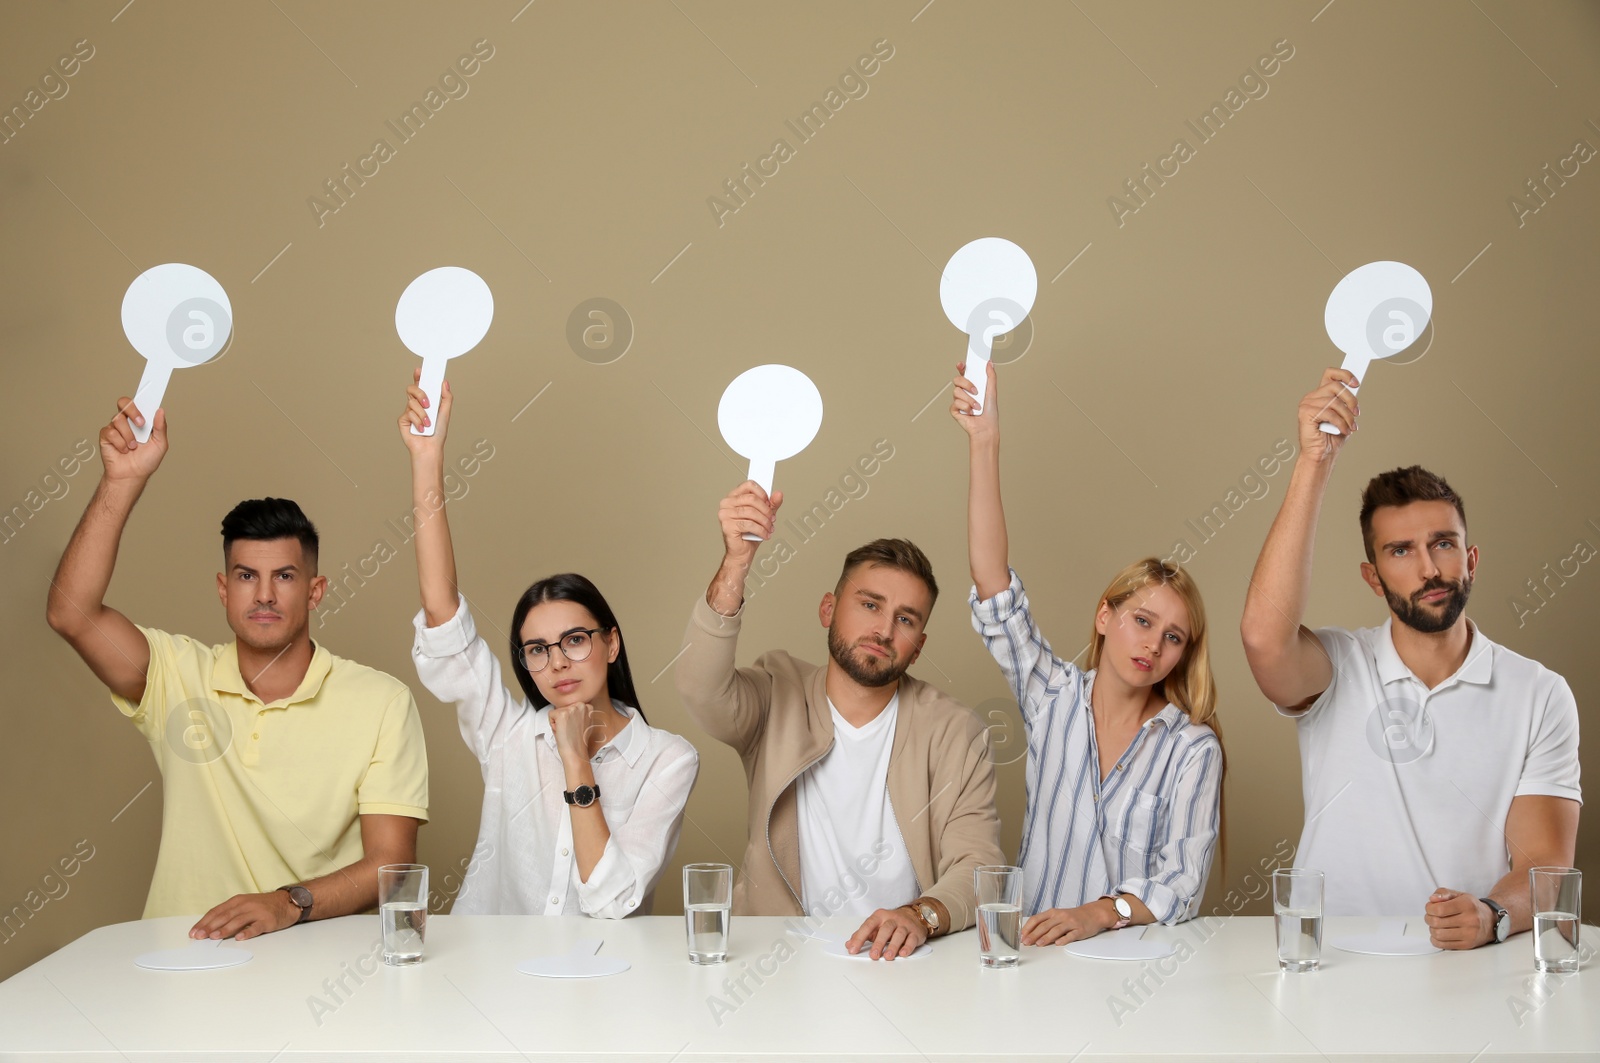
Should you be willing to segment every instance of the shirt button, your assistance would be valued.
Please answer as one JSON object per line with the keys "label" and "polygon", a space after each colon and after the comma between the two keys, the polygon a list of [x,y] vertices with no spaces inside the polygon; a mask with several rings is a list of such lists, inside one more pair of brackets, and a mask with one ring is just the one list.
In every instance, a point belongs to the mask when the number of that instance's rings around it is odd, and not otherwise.
{"label": "shirt button", "polygon": [[637,906],[637,900],[631,899],[626,902],[626,907],[633,908]]}
{"label": "shirt button", "polygon": [[259,733],[253,733],[252,735],[252,739],[257,740],[259,740]]}
{"label": "shirt button", "polygon": [[560,900],[556,897],[551,897],[550,902],[551,905],[558,905]]}
{"label": "shirt button", "polygon": [[564,847],[561,851],[561,855],[565,857],[569,855],[569,850]]}

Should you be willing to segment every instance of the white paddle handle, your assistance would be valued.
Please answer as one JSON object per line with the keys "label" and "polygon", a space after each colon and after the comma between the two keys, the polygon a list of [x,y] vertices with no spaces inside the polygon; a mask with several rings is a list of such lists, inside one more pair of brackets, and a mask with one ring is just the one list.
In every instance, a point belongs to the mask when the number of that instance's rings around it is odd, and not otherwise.
{"label": "white paddle handle", "polygon": [[[1349,372],[1359,380],[1363,379],[1371,363],[1371,359],[1354,355],[1347,355],[1341,366],[1345,371]],[[1339,428],[1328,422],[1320,422],[1318,426],[1320,431],[1326,434],[1337,436],[1342,434]],[[1353,394],[1357,393],[1360,388],[1343,385]]]}
{"label": "white paddle handle", "polygon": [[[747,479],[756,482],[770,495],[775,477],[775,461],[766,459],[751,459]],[[762,536],[752,533],[744,533],[742,537],[747,541],[758,542],[764,541]]]}
{"label": "white paddle handle", "polygon": [[140,444],[148,442],[153,428],[155,413],[162,403],[169,381],[172,368],[171,364],[149,360],[146,364],[133,400],[144,421],[143,426],[130,422],[135,438]]}
{"label": "white paddle handle", "polygon": [[986,399],[987,366],[990,360],[990,348],[983,335],[970,337],[964,373],[965,378],[972,384],[976,392],[975,398],[977,406],[971,413],[975,416],[982,413]]}
{"label": "white paddle handle", "polygon": [[437,426],[437,416],[440,404],[447,360],[443,358],[424,358],[419,386],[429,400],[428,412],[429,424],[420,429],[415,425],[410,426],[413,435],[429,436],[433,435]]}

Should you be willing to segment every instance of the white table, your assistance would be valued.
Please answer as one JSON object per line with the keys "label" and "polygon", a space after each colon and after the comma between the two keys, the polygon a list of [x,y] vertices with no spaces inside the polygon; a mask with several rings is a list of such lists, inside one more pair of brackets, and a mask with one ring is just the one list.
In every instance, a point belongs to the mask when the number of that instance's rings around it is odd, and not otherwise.
{"label": "white table", "polygon": [[[0,1060],[413,1060],[511,1061],[538,1058],[659,1060],[859,1058],[877,1060],[975,1060],[1027,1055],[1079,1060],[1217,1058],[1324,1060],[1373,1056],[1462,1060],[1541,1054],[1600,1059],[1600,972],[1536,979],[1528,935],[1472,952],[1383,959],[1324,948],[1322,971],[1299,976],[1278,973],[1271,918],[1217,920],[1208,940],[1196,924],[1147,931],[1188,945],[1183,957],[1146,964],[1079,959],[1055,947],[1025,949],[1019,969],[980,971],[973,932],[938,941],[926,958],[889,964],[836,959],[784,931],[784,919],[734,918],[729,963],[705,968],[687,963],[682,917],[637,918],[619,922],[553,917],[432,917],[424,963],[408,968],[375,967],[379,929],[376,915],[315,922],[244,943],[255,957],[243,966],[208,972],[152,972],[134,966],[136,954],[186,944],[187,918],[129,922],[98,929],[0,984]],[[604,937],[602,954],[628,958],[631,971],[604,979],[559,981],[520,975],[514,965],[536,955],[563,953],[579,937]],[[1377,920],[1329,919],[1327,936],[1374,930]],[[748,992],[730,993],[729,981],[743,975]],[[1133,1010],[1113,1017],[1113,996]],[[1600,931],[1585,927],[1586,945],[1600,940]],[[732,1007],[714,1018],[713,997]]]}

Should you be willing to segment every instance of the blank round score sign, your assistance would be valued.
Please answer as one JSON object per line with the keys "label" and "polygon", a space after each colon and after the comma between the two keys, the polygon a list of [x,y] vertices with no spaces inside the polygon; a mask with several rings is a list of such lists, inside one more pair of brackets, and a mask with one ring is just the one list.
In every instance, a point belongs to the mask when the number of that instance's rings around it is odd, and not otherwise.
{"label": "blank round score sign", "polygon": [[751,368],[734,379],[726,388],[718,406],[718,425],[724,439],[733,450],[750,461],[748,477],[770,493],[773,488],[776,463],[800,453],[815,437],[823,419],[823,402],[819,391],[807,375],[787,365],[770,364]]}

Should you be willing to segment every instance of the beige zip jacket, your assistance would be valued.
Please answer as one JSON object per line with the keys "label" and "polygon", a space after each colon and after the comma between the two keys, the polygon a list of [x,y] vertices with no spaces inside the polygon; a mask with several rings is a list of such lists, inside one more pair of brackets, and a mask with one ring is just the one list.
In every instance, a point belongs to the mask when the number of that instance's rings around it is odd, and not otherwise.
{"label": "beige zip jacket", "polygon": [[[796,781],[832,748],[834,734],[825,687],[826,669],[796,659],[781,650],[765,653],[749,668],[734,667],[742,614],[723,618],[701,597],[694,607],[676,669],[676,686],[688,711],[709,735],[737,750],[743,762],[749,789],[748,840],[734,895],[734,913],[752,915],[802,915]],[[934,687],[908,675],[900,678],[900,698],[887,783],[890,801],[922,894],[941,902],[950,915],[950,932],[966,929],[975,923],[973,869],[981,865],[1005,863],[999,843],[995,772],[986,730],[974,713]]]}

